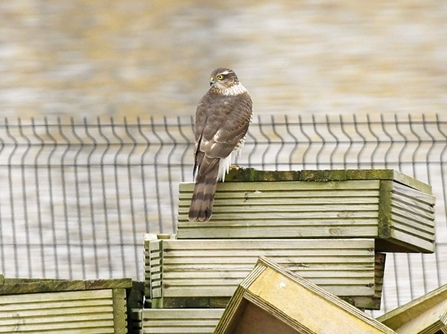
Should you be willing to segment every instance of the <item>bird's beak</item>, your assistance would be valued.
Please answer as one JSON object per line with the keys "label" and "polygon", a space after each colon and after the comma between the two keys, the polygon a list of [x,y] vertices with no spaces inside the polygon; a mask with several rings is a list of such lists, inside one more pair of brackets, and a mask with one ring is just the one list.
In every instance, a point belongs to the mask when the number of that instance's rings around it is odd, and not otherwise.
{"label": "bird's beak", "polygon": [[210,80],[209,84],[210,82],[210,86],[214,84],[214,82],[215,82],[213,77],[211,77]]}

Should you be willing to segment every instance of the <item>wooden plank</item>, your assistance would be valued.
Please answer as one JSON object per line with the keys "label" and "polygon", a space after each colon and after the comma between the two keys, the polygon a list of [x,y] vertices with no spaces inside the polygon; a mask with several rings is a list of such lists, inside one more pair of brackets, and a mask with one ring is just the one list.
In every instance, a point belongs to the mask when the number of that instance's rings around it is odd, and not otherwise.
{"label": "wooden plank", "polygon": [[52,279],[16,279],[4,278],[4,284],[0,284],[0,295],[17,294],[22,294],[46,292],[78,291],[87,290],[93,290],[113,288],[121,288],[128,289],[132,288],[132,278],[99,280],[74,280]]}
{"label": "wooden plank", "polygon": [[442,332],[447,327],[447,284],[446,284],[408,303],[388,312],[376,319],[399,333],[432,334]]}
{"label": "wooden plank", "polygon": [[[252,193],[246,196],[264,196],[264,192],[273,191],[277,196],[286,193],[284,192],[303,191],[308,191],[310,196],[315,191],[314,197],[318,195],[317,191],[332,191],[336,190],[341,191],[347,190],[347,194],[352,194],[356,190],[369,190],[369,191],[378,189],[379,180],[358,180],[355,182],[346,181],[329,181],[325,182],[317,181],[293,182],[284,181],[272,182],[232,182],[218,183],[218,191],[216,194],[216,198],[226,198],[227,192],[231,194],[232,192],[245,191]],[[180,193],[188,193],[194,189],[194,183],[181,183]],[[297,185],[299,185],[299,189],[297,189]]]}
{"label": "wooden plank", "polygon": [[185,298],[179,297],[170,298],[168,297],[164,297],[163,302],[161,306],[166,309],[191,308],[225,308],[227,305],[230,297],[183,297]]}
{"label": "wooden plank", "polygon": [[332,170],[314,170],[292,171],[270,171],[256,170],[252,168],[240,168],[236,169],[231,169],[229,173],[226,177],[226,182],[258,182],[266,181],[270,182],[277,181],[316,181],[320,182],[354,180],[388,180],[395,181],[418,190],[425,193],[431,193],[431,186],[424,183],[398,171],[389,169],[354,169]]}
{"label": "wooden plank", "polygon": [[[259,333],[271,334],[278,333],[324,333],[329,334],[348,333],[394,333],[394,331],[347,303],[312,283],[280,266],[272,261],[262,257],[254,268],[239,286],[230,301],[215,330],[214,334],[237,334],[242,333],[246,334]],[[300,307],[295,307],[298,300]]]}
{"label": "wooden plank", "polygon": [[293,235],[300,234],[299,238],[324,238],[339,237],[344,238],[361,236],[367,238],[374,238],[377,234],[377,227],[374,220],[366,219],[362,219],[363,225],[357,224],[353,226],[352,220],[347,220],[343,222],[335,222],[331,219],[323,220],[310,219],[301,221],[292,221],[284,219],[275,225],[274,221],[253,222],[245,221],[239,221],[229,222],[225,226],[214,226],[210,227],[211,224],[196,224],[192,223],[187,227],[181,228],[181,239],[208,239],[223,238],[224,236],[228,239],[243,239],[255,237],[259,239],[266,238],[289,238]]}
{"label": "wooden plank", "polygon": [[126,289],[112,289],[113,297],[113,310],[114,332],[116,334],[123,334],[127,333],[127,308]]}
{"label": "wooden plank", "polygon": [[375,256],[375,293],[374,297],[378,299],[380,303],[380,301],[382,296],[383,287],[383,283],[385,267],[386,254],[382,253],[376,253]]}
{"label": "wooden plank", "polygon": [[[372,298],[377,294],[375,280],[375,264],[374,239],[334,239],[329,242],[324,239],[298,239],[294,240],[268,239],[259,240],[251,239],[226,240],[217,239],[215,240],[161,240],[163,263],[160,284],[156,282],[146,287],[146,298],[157,303],[158,307],[168,307],[161,299],[170,298],[198,298],[204,303],[203,298],[213,298],[230,297],[238,285],[250,271],[260,255],[265,255],[286,266],[291,270],[300,274],[340,296],[354,297],[359,296],[366,296]],[[160,270],[158,262],[154,264],[149,255],[150,244],[146,243],[146,282],[150,282],[154,272]],[[367,299],[363,299],[362,306],[371,305],[370,301],[365,305]],[[183,305],[172,300],[172,305]]]}
{"label": "wooden plank", "polygon": [[113,293],[112,289],[106,289],[104,290],[95,290],[64,292],[52,292],[28,294],[10,295],[6,295],[0,296],[0,333],[25,332],[66,333],[73,333],[77,332],[88,333],[125,333],[125,331],[115,332],[114,325]]}

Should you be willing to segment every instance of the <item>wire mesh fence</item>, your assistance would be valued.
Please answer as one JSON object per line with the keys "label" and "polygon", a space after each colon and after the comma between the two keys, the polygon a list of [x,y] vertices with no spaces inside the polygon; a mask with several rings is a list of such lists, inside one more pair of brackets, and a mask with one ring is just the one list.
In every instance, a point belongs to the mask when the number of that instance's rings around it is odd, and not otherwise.
{"label": "wire mesh fence", "polygon": [[[189,117],[172,118],[122,119],[71,119],[52,118],[23,120],[4,119],[0,126],[0,272],[9,277],[50,277],[76,279],[91,278],[128,277],[143,280],[143,233],[169,233],[175,231],[179,182],[192,181],[193,147],[193,119]],[[390,116],[375,115],[362,117],[330,116],[323,117],[277,116],[255,118],[250,127],[245,146],[236,163],[242,166],[271,170],[384,168],[395,169],[432,185],[437,200],[436,211],[437,252],[433,254],[388,254],[386,266],[383,302],[383,311],[404,303],[447,282],[447,125],[447,117],[436,115],[424,115]]]}

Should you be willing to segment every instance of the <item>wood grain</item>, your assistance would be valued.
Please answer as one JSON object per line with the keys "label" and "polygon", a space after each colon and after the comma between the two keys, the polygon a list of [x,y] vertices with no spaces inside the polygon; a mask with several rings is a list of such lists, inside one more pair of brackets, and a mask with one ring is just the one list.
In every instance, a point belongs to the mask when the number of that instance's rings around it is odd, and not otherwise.
{"label": "wood grain", "polygon": [[255,268],[239,286],[229,303],[214,333],[219,334],[259,333],[259,329],[263,328],[263,333],[268,334],[280,333],[276,329],[281,328],[281,333],[325,333],[329,334],[348,333],[396,333],[379,322],[371,318],[356,308],[318,286],[280,266],[272,261],[262,257],[257,263]]}

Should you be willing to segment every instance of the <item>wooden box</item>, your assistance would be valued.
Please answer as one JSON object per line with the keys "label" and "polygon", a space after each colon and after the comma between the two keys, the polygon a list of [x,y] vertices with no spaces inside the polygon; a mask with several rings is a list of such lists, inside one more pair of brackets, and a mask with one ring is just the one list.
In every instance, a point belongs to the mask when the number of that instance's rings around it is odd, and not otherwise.
{"label": "wooden box", "polygon": [[231,170],[224,183],[218,183],[212,218],[209,222],[189,222],[187,217],[194,184],[184,183],[180,185],[179,215],[177,239],[279,238],[376,238],[376,251],[393,252],[421,252],[430,253],[434,251],[435,232],[434,227],[434,206],[435,200],[430,186],[394,170],[338,170],[316,171],[311,170],[288,172],[258,171],[253,169]]}
{"label": "wooden box", "polygon": [[315,333],[336,334],[343,333],[347,334],[370,333],[396,333],[386,326],[370,317],[363,312],[323,289],[265,258],[261,258],[255,267],[239,286],[231,299],[214,332],[216,334],[250,334],[254,333],[273,334]]}
{"label": "wooden box", "polygon": [[299,274],[335,294],[344,298],[359,308],[370,309],[380,309],[385,256],[374,252],[374,239],[334,239],[329,241],[325,239],[268,239],[192,240],[158,239],[156,235],[148,234],[145,238],[145,296],[151,304],[146,306],[157,308],[212,307],[225,307],[238,285],[252,269],[260,255],[264,255],[285,266],[290,270]]}
{"label": "wooden box", "polygon": [[83,333],[113,333],[118,334],[127,333],[127,320],[126,289],[132,288],[132,279],[76,281],[60,280],[4,279],[0,284],[0,333]]}
{"label": "wooden box", "polygon": [[203,334],[212,334],[225,309],[212,309],[202,308],[200,309],[140,309],[132,310],[131,319],[133,325],[133,329],[132,333],[137,334],[182,334],[186,333]]}
{"label": "wooden box", "polygon": [[425,295],[420,297],[385,314],[376,319],[394,330],[398,333],[427,334],[438,334],[447,333],[447,284],[439,288],[432,291]]}

